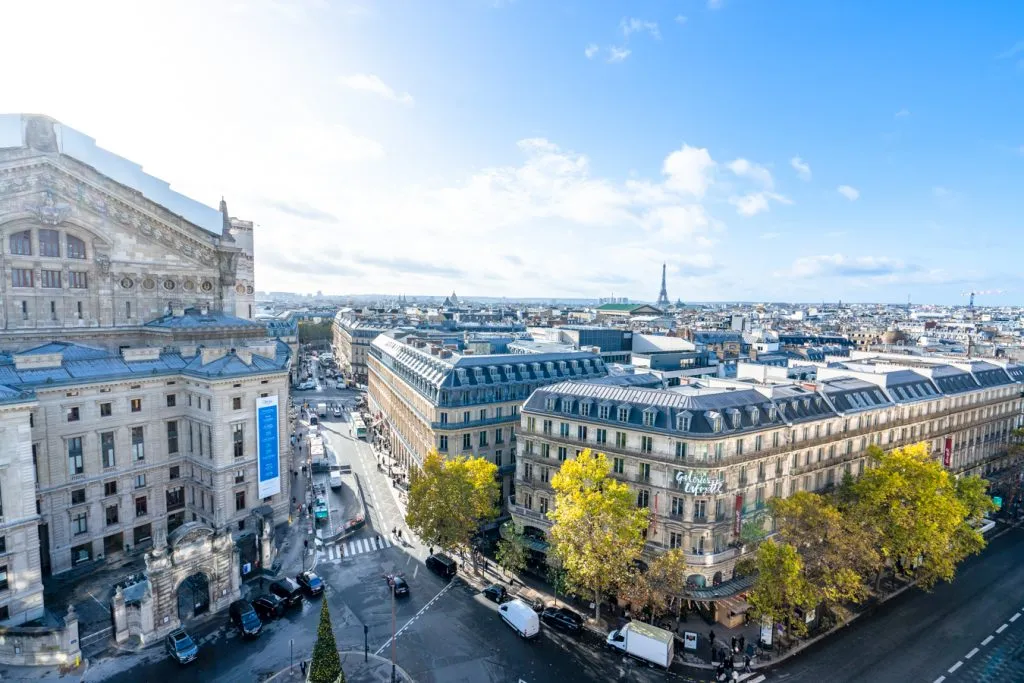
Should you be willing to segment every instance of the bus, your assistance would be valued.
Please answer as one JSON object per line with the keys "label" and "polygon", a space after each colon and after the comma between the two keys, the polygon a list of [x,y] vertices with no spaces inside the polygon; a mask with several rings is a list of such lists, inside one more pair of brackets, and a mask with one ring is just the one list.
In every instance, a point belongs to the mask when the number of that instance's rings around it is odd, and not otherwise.
{"label": "bus", "polygon": [[353,417],[352,424],[352,433],[357,438],[364,439],[367,435],[367,429],[364,423],[360,417]]}

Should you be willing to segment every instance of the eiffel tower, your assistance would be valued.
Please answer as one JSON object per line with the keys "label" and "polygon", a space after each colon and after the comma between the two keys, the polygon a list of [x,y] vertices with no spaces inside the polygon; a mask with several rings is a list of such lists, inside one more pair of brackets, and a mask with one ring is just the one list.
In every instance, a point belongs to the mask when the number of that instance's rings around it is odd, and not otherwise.
{"label": "eiffel tower", "polygon": [[662,274],[661,287],[657,302],[657,306],[664,308],[670,307],[670,301],[667,294],[666,281],[666,266],[663,262],[663,269]]}

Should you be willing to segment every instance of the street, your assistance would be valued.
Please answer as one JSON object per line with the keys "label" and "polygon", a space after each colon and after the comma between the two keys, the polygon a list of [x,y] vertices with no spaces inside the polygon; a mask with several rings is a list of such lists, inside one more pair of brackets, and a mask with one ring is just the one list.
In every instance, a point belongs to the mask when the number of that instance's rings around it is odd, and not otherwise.
{"label": "street", "polygon": [[1024,581],[1024,529],[1014,528],[991,541],[987,550],[963,563],[953,584],[939,584],[931,594],[912,588],[847,628],[774,669],[768,679],[790,682],[816,682],[930,683],[991,683],[1024,680],[1024,620],[1018,616],[1024,604],[1020,587]]}

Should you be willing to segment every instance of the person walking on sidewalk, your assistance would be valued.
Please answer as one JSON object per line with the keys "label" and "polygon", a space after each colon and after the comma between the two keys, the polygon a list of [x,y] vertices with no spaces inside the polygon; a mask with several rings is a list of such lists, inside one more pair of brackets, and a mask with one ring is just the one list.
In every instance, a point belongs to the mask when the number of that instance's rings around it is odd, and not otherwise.
{"label": "person walking on sidewalk", "polygon": [[751,662],[751,658],[750,658],[749,654],[744,654],[744,673],[752,673],[751,666],[750,667]]}

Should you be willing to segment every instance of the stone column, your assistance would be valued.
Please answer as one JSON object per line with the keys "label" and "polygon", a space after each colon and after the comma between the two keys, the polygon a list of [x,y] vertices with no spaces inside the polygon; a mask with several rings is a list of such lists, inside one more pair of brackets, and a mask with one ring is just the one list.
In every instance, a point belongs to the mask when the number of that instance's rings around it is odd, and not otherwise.
{"label": "stone column", "polygon": [[111,602],[113,611],[115,639],[118,644],[126,642],[130,635],[127,623],[127,617],[124,594],[122,589],[119,585],[115,590],[115,594]]}
{"label": "stone column", "polygon": [[67,662],[76,666],[80,665],[81,657],[81,650],[79,640],[78,618],[76,613],[74,607],[69,605],[67,613],[64,619],[65,623],[63,634],[63,638],[62,649],[67,658]]}

